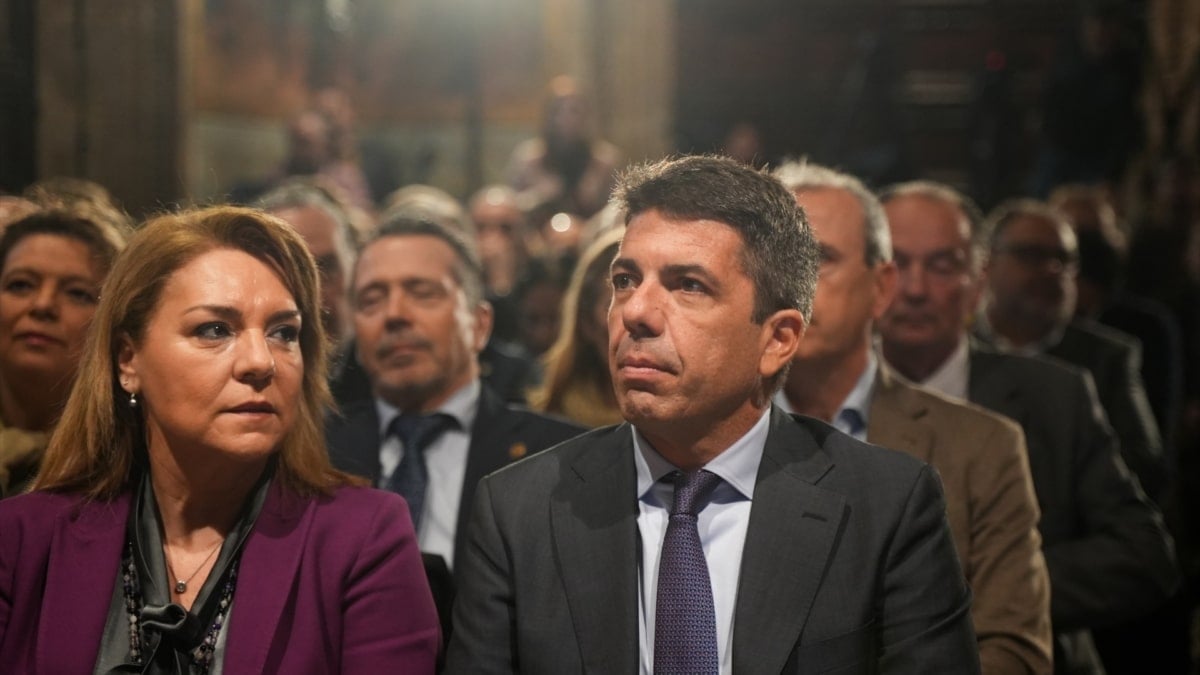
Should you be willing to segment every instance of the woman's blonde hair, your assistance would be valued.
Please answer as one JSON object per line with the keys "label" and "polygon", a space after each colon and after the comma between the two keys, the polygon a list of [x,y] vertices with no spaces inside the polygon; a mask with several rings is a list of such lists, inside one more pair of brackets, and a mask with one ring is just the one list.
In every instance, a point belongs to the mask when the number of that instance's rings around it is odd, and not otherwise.
{"label": "woman's blonde hair", "polygon": [[300,410],[295,426],[285,435],[279,452],[276,479],[303,495],[326,494],[339,485],[359,482],[332,468],[324,444],[322,418],[331,401],[326,376],[328,347],[319,316],[319,284],[316,266],[302,238],[282,220],[256,210],[225,206],[159,216],[142,226],[115,263],[103,286],[74,387],[48,448],[33,489],[75,492],[96,499],[110,499],[129,487],[147,464],[143,413],[127,404],[127,394],[118,383],[117,356],[125,337],[138,345],[156,310],[165,284],[176,271],[203,254],[216,249],[242,250],[272,268],[292,295],[302,316],[300,339],[303,363]]}
{"label": "woman's blonde hair", "polygon": [[562,321],[559,335],[544,357],[545,373],[542,386],[529,393],[530,406],[538,410],[562,414],[564,410],[564,398],[569,391],[585,384],[600,392],[612,391],[612,383],[607,361],[599,358],[584,340],[581,330],[582,323],[592,320],[593,308],[608,280],[607,275],[625,230],[620,227],[603,232],[581,255],[562,301]]}

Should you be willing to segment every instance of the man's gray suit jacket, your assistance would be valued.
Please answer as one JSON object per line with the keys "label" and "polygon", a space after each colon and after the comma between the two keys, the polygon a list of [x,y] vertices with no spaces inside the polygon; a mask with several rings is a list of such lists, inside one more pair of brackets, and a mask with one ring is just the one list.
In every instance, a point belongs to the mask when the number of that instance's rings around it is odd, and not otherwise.
{"label": "man's gray suit jacket", "polygon": [[[773,409],[752,503],[735,609],[732,659],[734,673],[971,673],[979,670],[976,642],[969,616],[970,598],[949,533],[940,483],[931,467],[904,454],[861,443],[820,422]],[[631,426],[624,424],[597,430],[493,474],[480,482],[461,560],[460,587],[446,669],[450,673],[637,673],[639,669],[638,582],[640,537]]]}

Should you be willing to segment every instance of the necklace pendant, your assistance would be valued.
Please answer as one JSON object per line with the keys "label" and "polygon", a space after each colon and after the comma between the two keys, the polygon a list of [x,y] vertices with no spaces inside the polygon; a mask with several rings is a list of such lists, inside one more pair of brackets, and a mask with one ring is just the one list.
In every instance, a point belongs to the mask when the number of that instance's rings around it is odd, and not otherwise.
{"label": "necklace pendant", "polygon": [[187,586],[186,582],[181,580],[177,580],[174,587],[174,592],[180,595],[184,594],[187,590]]}

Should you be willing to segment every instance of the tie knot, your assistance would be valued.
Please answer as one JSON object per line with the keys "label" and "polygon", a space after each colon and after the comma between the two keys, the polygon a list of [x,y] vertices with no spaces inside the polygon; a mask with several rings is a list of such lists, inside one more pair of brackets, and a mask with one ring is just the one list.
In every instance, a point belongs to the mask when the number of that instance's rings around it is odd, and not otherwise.
{"label": "tie knot", "polygon": [[456,424],[455,418],[443,413],[437,413],[425,415],[407,413],[396,416],[389,425],[388,434],[398,437],[403,444],[406,451],[413,449],[422,451],[443,432]]}
{"label": "tie knot", "polygon": [[673,505],[669,515],[696,515],[698,505],[702,505],[716,487],[721,481],[720,477],[713,473],[703,470],[688,473],[676,471],[674,482],[675,488]]}

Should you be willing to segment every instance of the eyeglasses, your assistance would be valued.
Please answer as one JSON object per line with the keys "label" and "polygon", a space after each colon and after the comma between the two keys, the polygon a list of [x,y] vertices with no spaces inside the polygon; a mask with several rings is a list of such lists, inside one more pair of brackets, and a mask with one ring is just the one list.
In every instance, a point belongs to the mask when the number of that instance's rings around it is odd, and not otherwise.
{"label": "eyeglasses", "polygon": [[1078,264],[1079,260],[1077,252],[1069,251],[1059,247],[1045,246],[1033,244],[1014,244],[998,247],[995,253],[1008,255],[1024,266],[1031,267],[1044,267],[1052,263],[1058,271],[1073,270]]}

